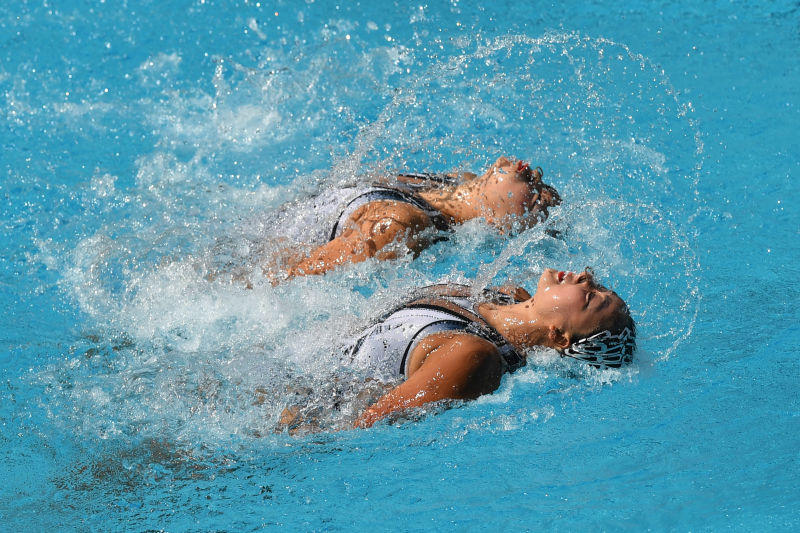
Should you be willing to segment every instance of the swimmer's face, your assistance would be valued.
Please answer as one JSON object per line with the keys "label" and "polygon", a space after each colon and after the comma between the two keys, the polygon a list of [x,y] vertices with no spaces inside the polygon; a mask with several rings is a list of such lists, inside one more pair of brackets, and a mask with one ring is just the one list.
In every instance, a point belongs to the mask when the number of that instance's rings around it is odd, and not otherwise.
{"label": "swimmer's face", "polygon": [[503,157],[499,157],[495,162],[490,168],[487,174],[511,174],[515,173],[518,165],[518,161],[509,158]]}
{"label": "swimmer's face", "polygon": [[627,306],[616,293],[596,283],[590,272],[575,273],[546,269],[540,277],[533,300],[535,312],[543,325],[556,327],[572,340],[590,335],[597,331],[610,328],[620,314],[626,312]]}
{"label": "swimmer's face", "polygon": [[495,162],[482,177],[485,178],[494,178],[494,183],[500,183],[514,181],[524,181],[530,174],[530,170],[527,164],[522,161],[504,157],[500,157]]}
{"label": "swimmer's face", "polygon": [[514,223],[522,229],[526,229],[533,226],[538,221],[547,217],[548,213],[548,207],[559,205],[561,201],[557,192],[554,188],[542,183],[540,169],[533,170],[526,162],[501,157],[497,159],[495,163],[483,176],[487,188],[486,201],[492,206],[493,216],[490,222],[503,228],[510,226]]}

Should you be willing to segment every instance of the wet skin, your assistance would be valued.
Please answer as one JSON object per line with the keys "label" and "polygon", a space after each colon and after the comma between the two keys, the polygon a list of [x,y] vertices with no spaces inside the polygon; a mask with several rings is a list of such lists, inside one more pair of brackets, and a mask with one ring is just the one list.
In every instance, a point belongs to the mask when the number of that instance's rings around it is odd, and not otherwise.
{"label": "wet skin", "polygon": [[[483,218],[503,232],[515,223],[522,229],[530,227],[548,215],[548,208],[560,204],[560,198],[555,190],[541,182],[541,174],[521,162],[501,157],[482,175],[477,177],[467,176],[467,182],[439,190],[423,191],[419,195],[440,212],[452,224],[459,224],[473,218]],[[389,200],[379,200],[362,205],[343,224],[343,230],[338,237],[314,249],[304,257],[293,260],[285,270],[285,277],[322,274],[343,264],[361,262],[372,257],[382,260],[394,259],[407,253],[418,254],[431,243],[421,233],[435,224],[424,211],[408,203]]]}
{"label": "wet skin", "polygon": [[[535,296],[511,305],[483,304],[476,308],[483,318],[511,343],[520,354],[535,346],[563,349],[569,346],[572,340],[589,334],[614,322],[619,313],[627,313],[626,305],[615,293],[597,284],[590,272],[576,273],[548,269],[540,276]],[[407,380],[383,396],[357,419],[356,426],[368,427],[392,412],[446,399],[473,399],[497,390],[503,373],[503,363],[497,347],[485,339],[463,332],[443,332],[426,336],[409,355],[409,375]],[[516,294],[528,296],[523,289]]]}

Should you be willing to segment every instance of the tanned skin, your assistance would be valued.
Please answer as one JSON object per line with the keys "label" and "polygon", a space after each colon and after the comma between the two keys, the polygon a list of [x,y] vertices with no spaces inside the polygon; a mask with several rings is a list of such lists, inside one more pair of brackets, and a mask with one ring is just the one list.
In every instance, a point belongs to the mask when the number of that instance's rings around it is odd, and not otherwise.
{"label": "tanned skin", "polygon": [[312,250],[309,254],[287,269],[287,275],[291,277],[305,275],[322,274],[344,263],[357,263],[373,257],[383,260],[396,259],[398,255],[395,249],[384,251],[390,244],[402,242],[407,250],[417,255],[425,248],[425,243],[418,235],[433,224],[430,217],[420,209],[407,203],[390,200],[380,200],[368,203],[356,210],[348,219],[341,234],[334,239]]}
{"label": "tanned skin", "polygon": [[[466,180],[459,185],[421,192],[420,196],[440,212],[452,224],[460,224],[469,219],[481,217],[502,231],[511,225],[515,219],[524,226],[533,226],[541,215],[547,217],[547,208],[561,203],[556,190],[542,183],[540,170],[531,170],[527,164],[501,157],[482,176],[467,173],[462,177]],[[360,207],[345,220],[343,232],[331,241],[314,249],[304,257],[293,260],[285,270],[286,277],[321,274],[347,263],[358,263],[373,257],[382,260],[396,259],[400,255],[407,253],[418,255],[430,242],[421,235],[424,230],[433,226],[433,221],[424,211],[408,203],[389,200],[377,200]]]}
{"label": "tanned skin", "polygon": [[[478,305],[476,311],[521,354],[534,345],[562,350],[569,346],[574,339],[586,336],[595,331],[609,328],[621,313],[628,313],[626,305],[616,293],[596,283],[590,272],[576,273],[546,269],[539,279],[536,294],[532,297],[523,289],[512,290],[517,302],[505,305],[488,303]],[[387,393],[365,411],[355,422],[355,427],[369,427],[377,421],[391,413],[441,400],[469,400],[494,391],[499,386],[503,371],[502,359],[495,345],[477,336],[463,332],[442,332],[425,337],[410,354],[408,379]]]}
{"label": "tanned skin", "polygon": [[500,354],[495,346],[486,340],[470,334],[443,332],[431,335],[423,340],[411,354],[412,364],[416,367],[407,380],[383,396],[359,417],[355,425],[359,427],[370,427],[378,420],[393,412],[423,405],[430,402],[448,399],[470,400],[492,392],[499,386],[503,371],[503,366]]}

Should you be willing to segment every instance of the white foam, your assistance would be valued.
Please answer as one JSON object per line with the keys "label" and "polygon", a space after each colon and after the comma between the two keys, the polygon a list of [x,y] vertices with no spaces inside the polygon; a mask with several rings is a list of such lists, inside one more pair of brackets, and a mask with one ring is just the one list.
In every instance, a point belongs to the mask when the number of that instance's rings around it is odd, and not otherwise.
{"label": "white foam", "polygon": [[[160,54],[139,65],[140,83],[146,87],[165,79],[164,98],[140,103],[157,138],[155,148],[137,158],[135,187],[122,190],[120,177],[100,173],[89,180],[86,203],[99,208],[84,215],[106,217],[68,253],[52,242],[40,242],[42,262],[62,273],[62,285],[87,317],[98,356],[76,356],[67,372],[76,377],[71,396],[87,430],[106,434],[137,430],[154,434],[167,429],[189,440],[269,433],[298,386],[315,389],[309,404],[322,407],[337,394],[343,399],[331,423],[344,427],[355,414],[359,384],[333,380],[340,369],[336,345],[344,336],[399,301],[415,286],[446,281],[485,285],[515,281],[530,289],[535,275],[547,266],[577,270],[589,265],[627,300],[638,322],[642,348],[657,361],[674,355],[696,321],[699,294],[692,240],[683,222],[695,212],[695,205],[663,205],[670,194],[694,196],[702,142],[687,108],[658,69],[623,45],[576,34],[554,32],[539,38],[513,35],[486,41],[476,38],[433,56],[431,68],[404,79],[403,87],[391,91],[396,76],[415,64],[415,50],[392,46],[366,51],[333,38],[353,28],[332,20],[327,49],[290,56],[266,49],[258,69],[218,57],[212,91],[169,92],[170,80],[183,65],[177,54]],[[259,261],[279,248],[282,220],[269,217],[282,202],[396,170],[481,169],[500,155],[515,155],[545,167],[545,180],[560,190],[565,204],[552,210],[550,221],[511,238],[500,236],[479,220],[463,225],[445,242],[394,263],[365,262],[322,277],[293,280],[273,288],[261,272]],[[558,379],[572,367],[546,353],[532,353],[530,367],[506,379],[498,392],[475,404],[502,408],[515,402],[515,395]],[[554,407],[542,405],[476,423],[478,428],[505,431],[554,416]],[[636,378],[636,370],[587,373],[575,390],[585,391]],[[88,104],[65,104],[57,110],[75,121],[107,110]],[[24,91],[13,92],[15,109],[24,111]],[[353,68],[352,79],[335,75],[343,64]],[[633,83],[643,86],[644,96],[624,91]],[[687,160],[692,171],[676,172]],[[249,290],[237,276],[250,280]]]}

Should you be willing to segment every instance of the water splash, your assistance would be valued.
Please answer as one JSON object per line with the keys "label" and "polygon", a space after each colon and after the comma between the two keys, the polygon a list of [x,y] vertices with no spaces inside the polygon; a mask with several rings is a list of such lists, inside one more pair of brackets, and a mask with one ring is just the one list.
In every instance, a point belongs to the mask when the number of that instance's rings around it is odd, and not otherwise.
{"label": "water splash", "polygon": [[[340,396],[327,427],[346,427],[360,406],[359,386],[331,379],[342,371],[336,350],[341,339],[401,299],[412,287],[446,280],[483,285],[513,281],[526,285],[545,266],[578,270],[589,265],[628,301],[640,326],[642,349],[659,360],[674,356],[696,321],[699,296],[691,219],[701,207],[696,187],[703,154],[702,137],[691,116],[691,104],[682,101],[663,71],[622,44],[572,33],[553,33],[537,38],[515,36],[457,41],[431,57],[427,67],[403,75],[402,66],[416,65],[415,50],[398,47],[368,50],[342,48],[270,53],[270,60],[250,69],[220,57],[212,78],[213,91],[172,92],[167,87],[147,116],[159,139],[153,152],[139,156],[134,187],[123,188],[111,177],[98,176],[92,194],[99,229],[68,250],[42,242],[49,266],[62,271],[62,285],[86,316],[86,336],[75,344],[71,364],[46,370],[38,379],[70,384],[54,393],[61,414],[87,434],[170,438],[190,442],[266,435],[273,431],[282,412],[305,389],[307,408],[328,407],[326,393]],[[478,220],[460,227],[448,242],[434,245],[417,259],[380,264],[370,261],[319,278],[299,279],[273,288],[260,274],[259,262],[277,250],[291,213],[277,208],[285,202],[302,202],[315,194],[398,170],[480,170],[500,155],[512,155],[539,163],[566,200],[547,223],[510,238],[499,236]],[[182,64],[177,57],[160,57],[142,65],[140,83],[156,92]],[[548,381],[573,379],[541,361],[535,363]],[[352,80],[336,74],[348,62],[360,66]],[[253,283],[249,290],[232,275],[211,275],[223,271],[241,274]],[[89,108],[70,115],[72,121],[102,111]],[[542,405],[544,420],[552,416],[550,406]],[[610,373],[599,382],[619,379]]]}

